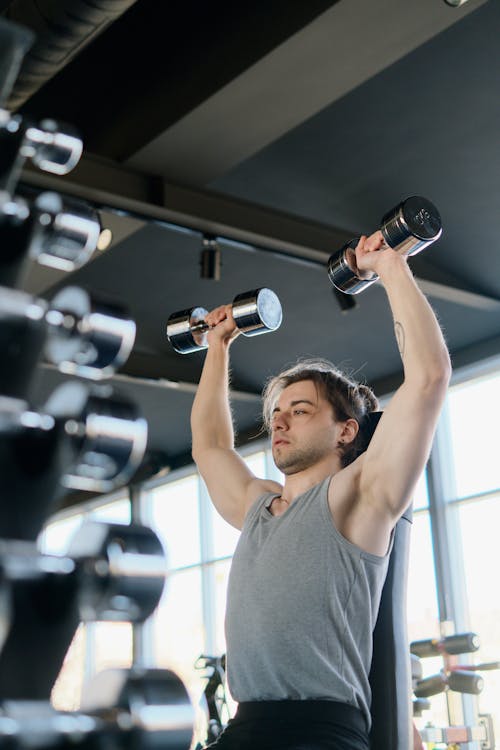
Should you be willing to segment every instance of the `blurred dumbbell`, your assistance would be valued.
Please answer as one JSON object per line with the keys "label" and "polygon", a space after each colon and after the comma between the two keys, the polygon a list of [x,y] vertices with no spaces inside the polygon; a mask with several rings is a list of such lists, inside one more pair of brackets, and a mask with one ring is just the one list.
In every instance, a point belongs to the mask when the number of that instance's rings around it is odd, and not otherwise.
{"label": "blurred dumbbell", "polygon": [[140,623],[145,621],[157,607],[164,589],[167,565],[165,552],[156,534],[150,529],[139,524],[125,525],[90,522],[82,525],[74,535],[68,552],[63,556],[40,554],[34,541],[4,540],[0,543],[0,590],[7,604],[4,632],[0,652],[0,699],[48,699],[80,622],[106,621]]}
{"label": "blurred dumbbell", "polygon": [[423,711],[429,710],[431,707],[431,702],[426,698],[414,698],[412,701],[412,713],[414,717],[421,717]]}
{"label": "blurred dumbbell", "polygon": [[164,549],[156,534],[149,528],[135,524],[129,526],[94,522],[87,522],[80,527],[71,540],[67,554],[76,563],[79,581],[79,607],[81,618],[85,622],[101,620],[112,621],[142,622],[150,616],[159,603],[164,587],[167,563]]}
{"label": "blurred dumbbell", "polygon": [[480,646],[479,636],[473,632],[469,632],[448,636],[442,639],[428,639],[415,641],[410,644],[410,652],[415,655],[421,658],[429,657],[444,654],[454,655],[458,654],[474,652],[478,650]]}
{"label": "blurred dumbbell", "polygon": [[72,286],[66,287],[53,298],[45,318],[49,326],[49,333],[45,350],[46,358],[58,367],[61,372],[97,380],[109,377],[127,360],[135,341],[136,325],[119,306],[99,302],[93,299],[88,292],[80,288]]}
{"label": "blurred dumbbell", "polygon": [[15,286],[25,270],[29,260],[38,262],[39,264],[70,272],[87,262],[96,248],[101,229],[98,214],[88,203],[75,199],[63,198],[56,193],[50,192],[43,192],[30,204],[21,197],[11,196],[7,191],[0,192],[0,229],[2,244],[0,255],[0,285]]}
{"label": "blurred dumbbell", "polygon": [[[237,326],[245,336],[253,336],[274,331],[282,324],[282,308],[278,297],[273,291],[267,288],[260,288],[237,295],[234,299],[232,305],[233,316]],[[193,307],[170,314],[167,324],[167,336],[172,346],[177,352],[185,354],[205,349],[208,345],[207,334],[209,327],[205,321],[208,311],[201,307]]]}
{"label": "blurred dumbbell", "polygon": [[469,671],[455,670],[447,674],[443,672],[423,679],[418,681],[414,689],[415,695],[419,698],[425,698],[443,692],[448,688],[453,691],[461,693],[474,694],[479,694],[483,690],[484,684],[483,678],[479,675]]}
{"label": "blurred dumbbell", "polygon": [[51,750],[73,748],[81,750],[187,750],[191,744],[194,722],[194,711],[185,687],[179,677],[170,670],[163,669],[118,669],[106,670],[95,677],[84,688],[80,711],[65,713],[55,711],[48,701],[8,701],[0,706],[0,736],[4,750]]}
{"label": "blurred dumbbell", "polygon": [[64,433],[70,441],[73,458],[72,465],[61,478],[62,485],[69,488],[105,493],[125,484],[139,466],[145,452],[147,441],[147,422],[138,415],[135,406],[125,398],[116,396],[111,388],[104,386],[91,388],[80,382],[67,382],[57,387],[46,403],[42,413],[52,416],[57,424],[64,426]]}
{"label": "blurred dumbbell", "polygon": [[82,142],[72,127],[47,118],[37,124],[18,114],[13,115],[6,110],[0,110],[0,148],[2,156],[0,163],[0,190],[5,190],[12,194],[18,181],[21,169],[26,159],[30,159],[41,170],[59,175],[66,175],[76,166],[82,154],[83,146]]}
{"label": "blurred dumbbell", "polygon": [[50,303],[20,291],[0,287],[0,347],[3,357],[3,366],[0,370],[0,396],[25,400],[35,367],[44,352],[47,360],[56,366],[62,372],[94,380],[100,380],[110,377],[127,359],[135,342],[136,324],[121,307],[95,300],[84,290],[77,287],[68,287],[59,292]]}
{"label": "blurred dumbbell", "polygon": [[0,503],[0,538],[35,540],[48,516],[57,510],[64,493],[69,489],[106,493],[126,484],[140,465],[147,445],[147,424],[130,401],[115,394],[109,386],[90,387],[82,382],[74,381],[64,383],[56,388],[40,411],[12,407],[2,415],[0,402],[0,496],[13,501]]}
{"label": "blurred dumbbell", "polygon": [[[382,218],[380,229],[384,238],[385,244],[402,255],[415,255],[434,242],[441,236],[442,230],[441,218],[437,209],[429,200],[419,196],[413,196],[404,200]],[[363,291],[379,278],[375,273],[362,271],[357,267],[355,249],[359,241],[359,237],[352,240],[331,256],[328,262],[328,273],[331,283],[339,290],[347,294],[356,294]]]}

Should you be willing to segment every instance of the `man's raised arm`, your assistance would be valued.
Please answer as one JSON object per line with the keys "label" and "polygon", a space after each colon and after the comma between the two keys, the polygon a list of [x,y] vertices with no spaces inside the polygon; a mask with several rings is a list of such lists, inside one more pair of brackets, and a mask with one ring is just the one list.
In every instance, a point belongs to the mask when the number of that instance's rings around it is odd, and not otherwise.
{"label": "man's raised arm", "polygon": [[206,484],[213,503],[224,519],[237,528],[241,528],[248,508],[269,483],[255,478],[234,448],[234,433],[229,398],[229,350],[231,343],[238,333],[232,314],[231,306],[227,305],[215,309],[206,316],[205,321],[213,327],[208,334],[209,345],[191,414],[192,446],[192,456]]}
{"label": "man's raised arm", "polygon": [[403,513],[411,498],[411,494],[428,458],[437,422],[446,393],[451,371],[449,355],[439,324],[429,303],[418,287],[405,259],[390,249],[378,251],[383,241],[382,235],[378,233],[364,241],[357,255],[360,266],[372,269],[379,275],[386,291],[393,316],[395,333],[404,368],[404,381],[391,400],[385,411],[364,458],[360,484],[360,494],[377,507],[381,515],[393,522]]}

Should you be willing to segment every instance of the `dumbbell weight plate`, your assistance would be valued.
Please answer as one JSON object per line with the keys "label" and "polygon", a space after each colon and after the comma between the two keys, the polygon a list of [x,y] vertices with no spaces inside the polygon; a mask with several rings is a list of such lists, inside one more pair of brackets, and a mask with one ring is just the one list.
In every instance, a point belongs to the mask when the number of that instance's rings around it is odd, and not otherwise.
{"label": "dumbbell weight plate", "polygon": [[28,255],[43,265],[70,272],[87,262],[96,248],[100,233],[100,223],[96,211],[87,204],[76,199],[63,199],[58,193],[45,192],[38,196],[33,205],[33,223]]}
{"label": "dumbbell weight plate", "polygon": [[238,327],[245,336],[253,336],[276,330],[282,323],[282,308],[278,297],[270,288],[259,288],[236,296],[233,302],[233,316]]}
{"label": "dumbbell weight plate", "polygon": [[381,224],[381,231],[388,246],[405,255],[414,255],[439,238],[442,232],[441,217],[436,207],[428,200],[420,196],[410,196],[383,217]]}
{"label": "dumbbell weight plate", "polygon": [[142,622],[149,617],[158,605],[164,589],[167,565],[165,552],[159,538],[150,528],[137,524],[130,525],[110,524],[90,521],[82,525],[74,535],[69,546],[68,555],[77,564],[79,584],[79,611],[84,622],[100,620],[113,621]]}
{"label": "dumbbell weight plate", "polygon": [[117,308],[97,303],[91,299],[86,291],[77,287],[66,287],[54,297],[46,317],[50,329],[45,351],[46,357],[64,373],[99,380],[109,377],[126,361],[131,351],[135,340],[136,326],[134,321],[126,317],[125,313]]}
{"label": "dumbbell weight plate", "polygon": [[124,734],[131,733],[135,738],[135,742],[124,738],[123,745],[120,741],[116,747],[126,747],[132,750],[186,750],[191,745],[195,714],[187,691],[181,680],[174,672],[164,669],[146,669],[132,668],[131,670],[115,669],[106,669],[95,676],[83,690],[81,705],[81,710],[96,717],[117,716],[117,730]]}
{"label": "dumbbell weight plate", "polygon": [[41,170],[59,175],[64,175],[70,172],[77,164],[81,157],[83,149],[83,144],[73,127],[48,119],[44,119],[39,126],[33,125],[28,126],[26,130],[26,138],[23,147],[24,155],[30,157],[35,165]]}
{"label": "dumbbell weight plate", "polygon": [[193,307],[173,313],[169,317],[167,323],[167,336],[172,346],[178,353],[187,354],[207,348],[208,344],[207,337],[208,327],[203,323],[209,311],[202,307]]}
{"label": "dumbbell weight plate", "polygon": [[81,382],[71,381],[58,386],[48,399],[44,411],[63,424],[65,431],[71,441],[72,464],[61,479],[61,484],[65,487],[95,492],[109,492],[125,484],[137,469],[142,461],[147,443],[147,421],[137,416],[136,408],[127,400],[114,394],[110,386],[95,386],[91,389]]}

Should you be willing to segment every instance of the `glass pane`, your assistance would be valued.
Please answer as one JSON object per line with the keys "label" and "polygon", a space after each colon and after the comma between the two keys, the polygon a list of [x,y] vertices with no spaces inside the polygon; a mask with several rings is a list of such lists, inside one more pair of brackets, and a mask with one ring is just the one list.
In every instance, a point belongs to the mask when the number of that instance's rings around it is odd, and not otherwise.
{"label": "glass pane", "polygon": [[[227,594],[227,587],[231,561],[220,561],[214,566],[215,570],[215,603],[214,607],[215,621],[216,656],[226,653],[226,645],[224,629],[224,623]],[[234,715],[237,705],[233,700],[226,686],[226,696],[228,704],[228,718]]]}
{"label": "glass pane", "polygon": [[131,521],[131,505],[128,497],[125,496],[110,502],[99,506],[92,510],[88,515],[88,519],[101,521],[111,523],[125,524],[128,525]]}
{"label": "glass pane", "polygon": [[[487,491],[495,490],[500,487],[500,470],[498,464],[498,426],[500,422],[500,400],[498,396],[500,385],[500,374],[491,377],[475,381],[453,388],[449,395],[449,416],[452,450],[454,462],[456,485],[458,496],[464,497]],[[481,428],[480,437],[477,437],[478,420],[480,420]]]}
{"label": "glass pane", "polygon": [[81,624],[78,628],[72,641],[65,657],[63,665],[52,690],[51,697],[52,704],[56,710],[65,711],[70,711],[77,710],[80,706],[85,666],[85,654],[88,642],[86,628]]}
{"label": "glass pane", "polygon": [[[212,516],[211,521],[213,533],[213,557],[217,558],[221,557],[232,556],[240,535],[240,531],[225,521],[220,515],[212,504],[210,504]],[[255,476],[264,478],[266,475],[266,469],[265,454],[263,450],[243,458],[246,464]]]}
{"label": "glass pane", "polygon": [[414,514],[411,538],[408,579],[408,592],[407,605],[408,627],[410,641],[439,637],[439,620],[431,534],[429,514],[424,512]]}
{"label": "glass pane", "polygon": [[[414,514],[409,561],[407,602],[408,632],[409,642],[439,637],[439,619],[430,523],[428,511]],[[441,727],[447,726],[448,721],[446,697],[443,693],[430,698],[431,708],[423,712],[422,717],[415,720],[417,728],[423,728],[427,722],[431,722],[434,726]],[[437,674],[443,666],[442,658],[425,658],[421,660],[423,678]]]}
{"label": "glass pane", "polygon": [[200,554],[200,540],[198,498],[198,476],[193,474],[186,478],[166,484],[152,490],[148,498],[146,516],[149,520],[149,524],[159,536],[166,549],[169,569],[173,569],[198,563],[201,559]]}
{"label": "glass pane", "polygon": [[422,509],[428,507],[429,503],[428,493],[427,476],[425,470],[420,477],[418,481],[417,485],[413,494],[413,506],[414,510]]}
{"label": "glass pane", "polygon": [[127,622],[99,622],[89,625],[89,640],[92,639],[92,649],[93,661],[90,672],[94,674],[108,668],[127,668],[131,666],[133,657],[133,637],[131,624]]}
{"label": "glass pane", "polygon": [[213,505],[211,505],[213,540],[213,557],[216,558],[224,557],[233,555],[235,549],[240,536],[240,531],[225,521],[219,514]]}
{"label": "glass pane", "polygon": [[226,645],[224,629],[224,622],[226,606],[227,587],[231,561],[227,560],[214,564],[215,594],[214,612],[215,622],[215,630],[216,654],[220,655],[226,652]]}
{"label": "glass pane", "polygon": [[83,514],[79,513],[67,518],[49,523],[41,533],[38,541],[40,550],[45,554],[64,555],[68,548],[69,543],[74,534],[81,524],[83,519]]}
{"label": "glass pane", "polygon": [[[480,636],[480,650],[471,656],[471,663],[500,662],[500,589],[497,582],[497,578],[500,561],[498,538],[500,523],[500,493],[495,497],[464,504],[459,509],[460,518],[467,597],[470,619],[470,628]],[[496,737],[500,737],[500,671],[482,671],[485,687],[479,698],[479,705],[482,712],[494,714]]]}
{"label": "glass pane", "polygon": [[154,666],[171,669],[181,678],[190,693],[194,704],[198,704],[204,685],[202,675],[194,669],[195,660],[204,652],[206,640],[202,606],[201,569],[199,568],[172,573],[169,578],[160,604],[152,618],[152,650]]}

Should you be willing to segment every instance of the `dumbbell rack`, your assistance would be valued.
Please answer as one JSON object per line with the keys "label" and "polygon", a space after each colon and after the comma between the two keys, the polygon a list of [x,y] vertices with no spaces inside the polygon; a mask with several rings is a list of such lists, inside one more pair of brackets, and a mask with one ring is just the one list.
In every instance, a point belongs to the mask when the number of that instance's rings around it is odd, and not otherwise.
{"label": "dumbbell rack", "polygon": [[[141,623],[155,610],[164,589],[166,562],[163,548],[154,531],[140,525],[87,523],[76,533],[64,558],[41,553],[36,542],[45,522],[57,509],[68,487],[103,493],[125,484],[142,461],[147,442],[147,425],[129,401],[95,383],[111,376],[127,357],[134,343],[135,325],[123,311],[100,305],[77,287],[64,289],[50,304],[16,289],[29,260],[69,271],[87,261],[95,249],[101,227],[92,207],[66,201],[54,193],[43,194],[30,203],[14,194],[23,162],[28,158],[41,169],[58,174],[68,173],[77,163],[83,146],[72,130],[47,119],[38,126],[0,108],[0,350],[3,356],[0,371],[0,746],[9,750],[53,750],[70,746],[84,750],[161,747],[188,750],[193,731],[193,710],[183,682],[170,670],[109,670],[99,675],[85,688],[80,711],[67,714],[53,710],[49,697],[79,623],[101,620]],[[0,99],[6,98],[30,41],[30,32],[2,20],[0,24],[2,47]],[[44,356],[63,373],[93,381],[69,380],[57,388],[41,408],[28,404],[29,388],[37,364]],[[12,56],[6,65],[5,49]]]}
{"label": "dumbbell rack", "polygon": [[[483,690],[483,680],[479,672],[500,667],[499,662],[473,665],[457,665],[456,657],[461,654],[478,651],[480,644],[477,633],[468,632],[447,636],[441,639],[427,639],[410,643],[412,662],[413,687],[415,696],[414,703],[414,715],[419,716],[430,707],[429,697],[448,690],[459,693],[477,695]],[[494,750],[495,745],[493,721],[490,714],[478,714],[476,726],[457,726],[439,727],[427,726],[420,730],[422,742],[434,744],[445,744],[454,750],[469,743],[482,750]],[[443,660],[443,668],[438,674],[422,679],[422,670],[420,658],[441,656]]]}

